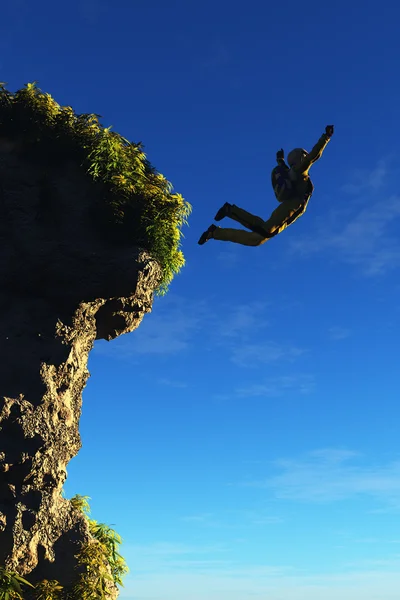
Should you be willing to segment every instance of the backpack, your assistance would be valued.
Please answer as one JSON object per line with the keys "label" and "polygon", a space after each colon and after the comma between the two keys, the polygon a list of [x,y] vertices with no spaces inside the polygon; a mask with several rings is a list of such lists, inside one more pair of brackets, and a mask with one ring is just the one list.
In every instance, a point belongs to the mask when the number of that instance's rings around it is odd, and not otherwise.
{"label": "backpack", "polygon": [[274,192],[276,197],[279,202],[283,202],[293,197],[295,187],[294,183],[290,178],[289,174],[290,168],[285,164],[280,164],[272,170],[271,177],[271,181]]}

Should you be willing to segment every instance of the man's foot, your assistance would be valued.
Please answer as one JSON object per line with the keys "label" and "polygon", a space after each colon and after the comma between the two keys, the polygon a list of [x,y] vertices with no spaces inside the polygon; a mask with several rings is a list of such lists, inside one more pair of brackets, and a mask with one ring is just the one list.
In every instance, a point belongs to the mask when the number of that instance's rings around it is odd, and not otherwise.
{"label": "man's foot", "polygon": [[219,221],[223,219],[224,217],[229,216],[231,207],[232,206],[230,203],[226,202],[218,211],[216,214],[214,219],[215,221]]}
{"label": "man's foot", "polygon": [[217,227],[213,223],[201,236],[198,242],[199,245],[203,245],[213,237],[213,233]]}

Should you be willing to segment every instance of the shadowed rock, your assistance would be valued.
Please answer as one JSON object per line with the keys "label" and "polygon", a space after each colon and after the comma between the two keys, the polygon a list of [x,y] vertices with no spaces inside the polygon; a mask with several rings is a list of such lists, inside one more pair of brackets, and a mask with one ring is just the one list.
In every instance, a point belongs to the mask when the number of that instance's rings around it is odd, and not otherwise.
{"label": "shadowed rock", "polygon": [[[0,308],[1,359],[0,364],[0,564],[27,577],[32,583],[44,579],[56,579],[67,589],[74,581],[75,556],[82,544],[91,539],[86,519],[61,493],[68,463],[79,451],[81,444],[79,429],[82,393],[89,375],[87,368],[88,356],[96,339],[111,340],[138,327],[144,315],[151,311],[154,291],[161,281],[161,267],[146,251],[126,242],[119,244],[117,237],[108,238],[97,224],[101,198],[104,191],[101,184],[95,184],[78,165],[66,162],[57,166],[35,164],[23,155],[19,146],[11,140],[3,138],[0,142]],[[116,595],[116,588],[110,587],[110,598]]]}

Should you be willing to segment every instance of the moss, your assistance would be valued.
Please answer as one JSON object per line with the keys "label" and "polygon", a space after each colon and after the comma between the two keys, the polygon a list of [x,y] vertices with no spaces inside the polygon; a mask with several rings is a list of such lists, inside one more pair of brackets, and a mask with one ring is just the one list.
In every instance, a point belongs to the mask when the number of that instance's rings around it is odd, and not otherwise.
{"label": "moss", "polygon": [[142,144],[130,142],[120,135],[101,125],[97,114],[76,114],[70,106],[61,106],[47,93],[42,92],[34,83],[30,83],[14,93],[7,90],[4,84],[0,84],[0,137],[11,138],[20,143],[24,153],[37,160],[56,165],[71,161],[80,165],[95,183],[101,183],[105,192],[102,196],[103,214],[110,237],[122,243],[129,242],[144,248],[159,262],[163,270],[163,278],[157,291],[160,295],[166,292],[169,284],[185,263],[180,247],[182,226],[186,223],[192,207],[180,195],[172,192],[172,185],[147,160]]}

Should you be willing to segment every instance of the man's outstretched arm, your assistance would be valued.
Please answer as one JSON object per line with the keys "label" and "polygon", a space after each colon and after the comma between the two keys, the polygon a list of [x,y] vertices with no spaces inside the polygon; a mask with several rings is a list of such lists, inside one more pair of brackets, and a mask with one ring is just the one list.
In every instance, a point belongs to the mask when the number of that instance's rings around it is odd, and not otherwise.
{"label": "man's outstretched arm", "polygon": [[328,125],[325,130],[325,132],[320,138],[317,143],[302,161],[297,165],[293,166],[293,171],[303,174],[307,174],[309,169],[316,161],[320,159],[324,150],[333,134],[334,130],[334,125]]}

